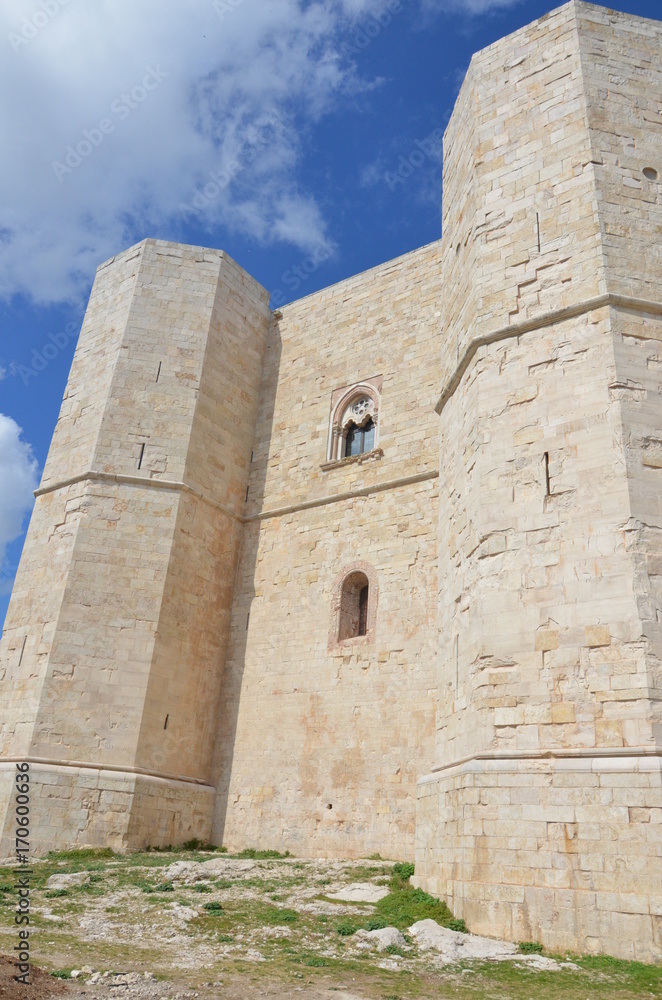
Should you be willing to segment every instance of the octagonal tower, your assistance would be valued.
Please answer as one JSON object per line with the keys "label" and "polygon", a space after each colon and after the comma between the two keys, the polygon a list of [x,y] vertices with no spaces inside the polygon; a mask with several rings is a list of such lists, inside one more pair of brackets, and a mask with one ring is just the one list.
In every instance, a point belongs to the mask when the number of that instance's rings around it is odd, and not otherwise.
{"label": "octagonal tower", "polygon": [[562,948],[650,960],[661,956],[662,864],[661,718],[662,674],[662,151],[662,24],[574,1],[474,56],[445,138],[443,269],[443,382],[440,395],[439,656],[437,768],[418,783],[417,883],[443,896],[473,931]]}

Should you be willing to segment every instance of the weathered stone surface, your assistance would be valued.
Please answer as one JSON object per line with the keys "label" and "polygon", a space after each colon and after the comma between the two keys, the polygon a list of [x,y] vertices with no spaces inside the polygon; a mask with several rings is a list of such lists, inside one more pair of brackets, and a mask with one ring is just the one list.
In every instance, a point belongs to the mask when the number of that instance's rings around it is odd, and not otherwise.
{"label": "weathered stone surface", "polygon": [[406,941],[401,932],[392,926],[384,928],[368,931],[361,929],[354,934],[354,940],[361,942],[365,942],[369,947],[374,947],[380,952],[385,950],[390,947],[407,948]]}
{"label": "weathered stone surface", "polygon": [[47,888],[52,889],[64,889],[70,886],[76,886],[81,885],[89,880],[89,872],[77,872],[79,873],[59,874],[57,873],[49,877],[47,881]]}
{"label": "weathered stone surface", "polygon": [[389,894],[389,889],[385,887],[380,887],[370,883],[354,883],[337,892],[328,894],[328,898],[334,900],[352,902],[359,902],[376,903]]}
{"label": "weathered stone surface", "polygon": [[163,879],[169,881],[176,881],[189,884],[217,877],[230,877],[235,878],[255,868],[256,864],[251,860],[214,858],[203,862],[194,862],[180,861],[166,867],[162,870]]}
{"label": "weathered stone surface", "polygon": [[409,932],[415,939],[419,947],[424,950],[434,949],[440,953],[443,959],[449,962],[461,961],[465,959],[501,959],[513,957],[517,952],[517,948],[514,944],[470,934],[459,933],[441,926],[432,919],[427,919],[415,923],[411,926]]}

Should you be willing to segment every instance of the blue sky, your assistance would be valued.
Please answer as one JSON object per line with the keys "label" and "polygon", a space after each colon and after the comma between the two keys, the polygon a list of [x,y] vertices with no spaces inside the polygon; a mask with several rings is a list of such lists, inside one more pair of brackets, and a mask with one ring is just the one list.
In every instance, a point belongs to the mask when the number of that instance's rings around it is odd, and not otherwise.
{"label": "blue sky", "polygon": [[[177,0],[3,0],[0,16],[0,126],[3,154],[0,164],[0,624],[4,618],[36,487],[46,458],[95,269],[105,259],[147,236],[223,248],[271,291],[274,307],[439,238],[441,206],[441,148],[436,138],[446,125],[472,52],[559,6],[552,0]],[[648,0],[616,0],[618,10],[659,18],[659,3]],[[423,147],[423,161],[406,180],[395,180],[400,159]]]}

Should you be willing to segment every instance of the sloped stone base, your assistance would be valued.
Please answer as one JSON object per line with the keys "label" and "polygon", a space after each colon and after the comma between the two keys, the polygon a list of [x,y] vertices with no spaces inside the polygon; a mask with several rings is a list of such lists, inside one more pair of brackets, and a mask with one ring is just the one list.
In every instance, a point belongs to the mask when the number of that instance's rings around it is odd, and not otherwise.
{"label": "sloped stone base", "polygon": [[[120,850],[182,843],[195,838],[206,842],[210,840],[215,789],[209,786],[122,771],[33,763],[30,767],[30,816],[29,856],[39,856],[50,850],[90,847],[109,847]],[[0,858],[14,857],[16,850],[15,763],[3,761],[0,765]]]}
{"label": "sloped stone base", "polygon": [[657,754],[573,756],[559,754],[554,756],[490,759],[474,759],[423,777],[418,783],[415,885],[446,900],[456,916],[463,918],[472,932],[515,941],[536,940],[552,951],[568,950],[588,954],[606,953],[625,959],[653,962],[662,959],[662,759]]}

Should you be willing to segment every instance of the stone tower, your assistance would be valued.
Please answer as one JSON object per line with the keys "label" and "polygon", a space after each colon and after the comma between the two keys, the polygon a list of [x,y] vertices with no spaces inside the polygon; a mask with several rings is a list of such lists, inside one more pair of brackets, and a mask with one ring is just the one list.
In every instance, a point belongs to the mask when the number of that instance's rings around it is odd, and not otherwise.
{"label": "stone tower", "polygon": [[32,851],[68,844],[140,845],[209,837],[215,795],[209,781],[220,681],[219,664],[227,639],[241,523],[237,512],[244,505],[269,313],[267,293],[223,253],[147,240],[99,268],[35,508],[5,627],[0,666],[4,692],[0,712],[2,858],[14,851],[12,809],[7,810],[16,759],[32,762]]}
{"label": "stone tower", "polygon": [[551,948],[598,951],[647,960],[659,958],[662,941],[661,779],[662,617],[662,79],[662,24],[575,1],[474,56],[445,138],[442,274],[453,294],[444,296],[440,411],[439,632],[439,706],[436,769],[418,782],[417,883],[441,895],[473,930],[520,940],[536,938]]}

